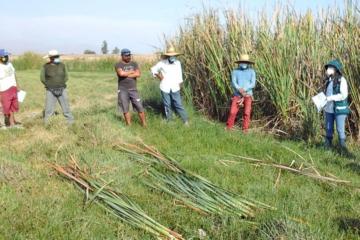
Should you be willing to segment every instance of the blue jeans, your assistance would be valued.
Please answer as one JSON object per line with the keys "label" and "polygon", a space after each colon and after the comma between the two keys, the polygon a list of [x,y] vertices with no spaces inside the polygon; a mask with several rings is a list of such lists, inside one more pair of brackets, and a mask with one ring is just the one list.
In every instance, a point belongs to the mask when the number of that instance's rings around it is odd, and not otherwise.
{"label": "blue jeans", "polygon": [[329,113],[325,112],[325,122],[326,134],[326,138],[331,139],[333,138],[334,126],[334,120],[336,123],[336,127],[339,138],[344,140],[346,139],[345,130],[345,122],[347,117],[348,116],[344,114],[342,115],[336,115],[333,113]]}
{"label": "blue jeans", "polygon": [[172,116],[172,105],[181,118],[183,122],[187,122],[188,121],[188,117],[186,112],[182,104],[181,98],[180,91],[174,92],[170,91],[170,93],[168,93],[161,91],[162,100],[164,105],[165,111],[165,115],[167,120],[171,120]]}

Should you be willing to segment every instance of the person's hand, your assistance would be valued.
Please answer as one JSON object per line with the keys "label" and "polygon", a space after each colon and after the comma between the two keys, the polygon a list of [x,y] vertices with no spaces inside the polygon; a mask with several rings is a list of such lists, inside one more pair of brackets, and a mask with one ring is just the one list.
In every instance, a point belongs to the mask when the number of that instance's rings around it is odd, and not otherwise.
{"label": "person's hand", "polygon": [[240,94],[244,97],[246,96],[246,91],[242,88],[239,89]]}
{"label": "person's hand", "polygon": [[159,74],[155,74],[155,75],[160,81],[163,80],[164,77],[163,77],[162,73],[157,73]]}
{"label": "person's hand", "polygon": [[237,102],[238,106],[241,107],[244,105],[244,98],[240,98]]}

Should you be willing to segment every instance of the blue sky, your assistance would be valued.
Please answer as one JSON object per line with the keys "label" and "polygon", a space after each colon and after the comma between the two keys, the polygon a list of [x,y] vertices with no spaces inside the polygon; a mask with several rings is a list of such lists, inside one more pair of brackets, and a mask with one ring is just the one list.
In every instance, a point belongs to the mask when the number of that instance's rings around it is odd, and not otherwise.
{"label": "blue sky", "polygon": [[290,1],[260,0],[179,0],[71,0],[60,0],[56,1],[46,0],[34,0],[30,1],[18,0],[8,0],[1,3],[1,13],[0,17],[1,27],[0,48],[5,48],[17,55],[29,50],[42,53],[54,48],[64,53],[82,53],[86,48],[99,52],[103,40],[107,40],[110,50],[116,46],[120,48],[126,47],[132,49],[136,53],[150,53],[155,51],[155,47],[161,47],[164,34],[169,35],[173,34],[186,17],[201,11],[203,5],[210,6],[220,9],[246,7],[248,13],[254,15],[259,9],[268,8],[270,12],[276,2],[290,2],[296,11],[303,12],[310,8],[316,11],[320,7],[332,7],[334,3],[343,8],[343,0],[294,0]]}

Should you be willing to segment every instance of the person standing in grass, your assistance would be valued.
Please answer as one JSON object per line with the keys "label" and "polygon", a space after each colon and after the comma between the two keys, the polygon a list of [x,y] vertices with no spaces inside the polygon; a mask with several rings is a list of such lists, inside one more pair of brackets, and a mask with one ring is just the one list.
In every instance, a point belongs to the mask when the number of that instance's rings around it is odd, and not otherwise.
{"label": "person standing in grass", "polygon": [[233,128],[237,114],[238,114],[240,107],[244,107],[243,114],[243,122],[242,129],[244,133],[247,133],[250,125],[250,120],[252,107],[253,95],[253,90],[255,86],[256,82],[256,74],[252,66],[254,63],[247,54],[240,55],[240,60],[236,61],[239,67],[232,71],[231,78],[231,83],[233,88],[234,94],[232,98],[231,105],[226,128],[227,130],[231,130]]}
{"label": "person standing in grass", "polygon": [[348,85],[346,79],[343,77],[342,72],[343,67],[340,61],[336,59],[331,61],[325,65],[326,82],[324,91],[326,96],[327,103],[324,108],[325,114],[325,127],[326,129],[325,146],[327,149],[331,148],[332,144],[334,128],[334,120],[336,123],[336,127],[339,139],[339,143],[341,148],[345,153],[349,153],[346,147],[345,121],[349,113],[350,113],[348,101]]}
{"label": "person standing in grass", "polygon": [[129,112],[129,106],[131,101],[133,107],[138,113],[139,118],[142,126],[146,128],[146,122],[144,108],[141,101],[137,88],[137,80],[141,75],[141,73],[137,63],[131,60],[132,55],[130,49],[121,49],[121,61],[115,65],[115,70],[117,74],[118,78],[118,103],[121,108],[123,112],[126,125],[131,125],[131,116]]}
{"label": "person standing in grass", "polygon": [[[11,128],[15,127],[18,128],[22,128],[20,123],[16,122],[15,117],[15,112],[19,112],[19,105],[17,95],[18,90],[19,92],[19,86],[16,79],[15,70],[12,64],[9,60],[10,53],[6,52],[4,49],[0,49],[0,98],[3,114],[4,112],[6,126]],[[5,129],[4,127],[1,129]]]}
{"label": "person standing in grass", "polygon": [[188,123],[188,116],[183,106],[180,92],[181,84],[183,81],[182,69],[180,61],[176,58],[181,54],[176,52],[174,48],[170,47],[162,56],[162,60],[152,67],[151,66],[151,71],[154,77],[158,78],[160,81],[160,87],[162,99],[165,111],[165,115],[167,120],[171,120],[172,116],[172,104],[177,112],[186,126]]}
{"label": "person standing in grass", "polygon": [[71,112],[68,99],[67,87],[66,83],[68,80],[68,73],[65,64],[61,62],[60,55],[57,50],[52,50],[44,57],[49,59],[48,63],[44,64],[42,68],[40,77],[41,81],[44,85],[46,90],[45,109],[44,114],[44,123],[48,125],[49,118],[53,115],[55,110],[56,102],[59,102],[63,112],[64,117],[66,118],[69,125],[73,124],[74,118]]}

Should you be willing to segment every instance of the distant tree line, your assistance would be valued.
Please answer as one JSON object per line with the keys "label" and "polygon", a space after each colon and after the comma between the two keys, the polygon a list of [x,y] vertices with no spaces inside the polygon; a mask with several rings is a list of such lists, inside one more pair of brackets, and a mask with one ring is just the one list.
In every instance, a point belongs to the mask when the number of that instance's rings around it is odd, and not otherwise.
{"label": "distant tree line", "polygon": [[[109,53],[108,44],[106,40],[105,39],[102,43],[101,49],[100,50],[103,55],[104,53],[104,55]],[[96,54],[96,51],[90,50],[91,49],[87,49],[85,50],[84,50],[83,54]],[[114,54],[118,54],[120,53],[120,49],[116,46],[115,47],[112,51],[111,53]]]}

